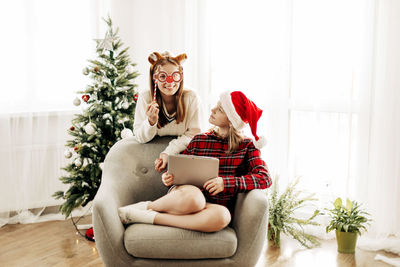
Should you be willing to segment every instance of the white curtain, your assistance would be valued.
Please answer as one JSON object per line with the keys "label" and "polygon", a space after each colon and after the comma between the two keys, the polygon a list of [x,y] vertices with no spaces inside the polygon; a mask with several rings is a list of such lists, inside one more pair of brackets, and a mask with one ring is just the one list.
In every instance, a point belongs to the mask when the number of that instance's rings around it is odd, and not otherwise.
{"label": "white curtain", "polygon": [[[221,91],[237,89],[242,90],[264,109],[264,121],[260,131],[269,138],[269,146],[262,151],[272,173],[280,176],[282,187],[297,176],[301,177],[300,187],[306,191],[317,193],[320,208],[330,207],[336,197],[348,197],[359,202],[372,216],[373,221],[365,237],[384,238],[400,238],[399,215],[400,192],[399,141],[400,113],[399,70],[400,54],[398,50],[400,39],[398,33],[400,29],[400,3],[396,1],[357,1],[288,0],[284,1],[246,1],[245,7],[243,1],[215,1],[210,3],[211,21],[211,32],[210,37],[212,60],[211,89],[213,96],[208,99],[213,103]],[[324,233],[324,228],[310,230],[321,237],[333,237]],[[325,226],[329,218],[321,217],[320,222]]]}
{"label": "white curtain", "polygon": [[368,149],[368,159],[358,166],[362,171],[356,182],[355,188],[358,196],[366,202],[373,216],[374,221],[373,230],[381,236],[385,237],[392,234],[400,238],[400,210],[399,206],[400,200],[400,77],[400,38],[399,34],[400,28],[400,2],[394,0],[376,1],[375,13],[376,17],[374,26],[375,32],[371,82],[370,113],[368,118],[371,127],[359,130],[364,132],[364,138],[369,138]]}
{"label": "white curtain", "polygon": [[362,203],[364,208],[371,213],[374,220],[369,230],[369,235],[400,236],[400,229],[397,225],[400,214],[398,207],[399,172],[397,164],[399,151],[398,130],[398,92],[394,89],[399,80],[396,65],[399,61],[399,54],[397,50],[400,12],[397,1],[359,0],[307,0],[263,1],[259,0],[243,1],[185,1],[181,0],[165,1],[112,1],[112,15],[123,29],[122,34],[132,48],[131,54],[138,62],[138,68],[143,75],[139,77],[140,89],[148,88],[148,54],[154,51],[186,52],[189,56],[185,66],[185,84],[195,89],[201,97],[207,112],[216,101],[221,92],[227,90],[242,90],[264,110],[264,117],[259,126],[260,133],[268,137],[269,143],[262,153],[272,173],[281,177],[282,187],[297,176],[302,176],[300,186],[307,191],[318,193],[320,208],[329,207],[337,196],[348,197]]}
{"label": "white curtain", "polygon": [[1,84],[0,115],[0,226],[9,223],[27,223],[40,221],[44,219],[63,219],[60,214],[41,216],[45,208],[61,204],[62,200],[55,200],[51,196],[55,191],[68,189],[58,179],[63,173],[61,169],[68,163],[64,157],[64,146],[69,138],[67,131],[74,113],[79,113],[81,108],[72,106],[76,91],[83,90],[88,81],[81,71],[87,64],[87,60],[93,56],[95,51],[94,38],[101,38],[104,31],[100,26],[101,17],[107,15],[105,11],[110,3],[106,1],[90,1],[12,0],[0,2],[0,22],[3,36],[0,46],[2,53],[2,63],[0,67]]}
{"label": "white curtain", "polygon": [[[186,52],[189,58],[185,64],[185,84],[195,89],[199,94],[207,111],[216,101],[220,92],[227,90],[242,90],[265,111],[258,131],[267,137],[270,142],[262,152],[272,174],[281,176],[282,187],[297,176],[302,176],[300,186],[307,191],[318,193],[320,209],[329,206],[336,197],[349,197],[363,204],[374,220],[368,234],[374,237],[400,237],[399,184],[399,89],[400,78],[398,65],[400,61],[399,44],[400,13],[399,2],[395,0],[339,0],[231,1],[195,1],[173,0],[127,1],[116,0],[108,2],[107,10],[120,30],[121,39],[131,48],[130,53],[141,75],[137,79],[140,91],[148,87],[148,56],[151,52],[168,50],[174,54]],[[70,94],[64,105],[65,109],[69,109],[74,90],[88,82],[81,80],[80,70],[84,64],[75,64],[67,79],[64,70],[59,74],[54,65],[62,67],[68,59],[54,60],[54,64],[46,64],[48,70],[63,78],[61,84],[70,84],[59,94]],[[80,43],[79,49],[59,49],[59,55],[75,55],[88,37],[83,33],[73,44]],[[20,100],[8,92],[8,99],[3,106]],[[99,27],[98,12],[92,10],[95,22],[93,28]],[[88,47],[81,59],[85,61],[93,50]],[[3,130],[8,121],[3,120],[1,131],[9,135],[9,129]],[[19,81],[30,75],[28,66]],[[13,186],[13,177],[8,176],[9,189]],[[45,93],[48,100],[41,102],[51,103],[51,95]],[[13,64],[27,66],[19,61],[14,59]],[[6,163],[6,167],[14,172],[11,163]],[[17,54],[24,60],[32,56]],[[28,99],[41,99],[32,94]],[[4,140],[2,148],[10,145]],[[7,86],[11,88],[16,84],[10,82]],[[68,38],[77,38],[75,33]],[[57,84],[53,80],[51,88]]]}

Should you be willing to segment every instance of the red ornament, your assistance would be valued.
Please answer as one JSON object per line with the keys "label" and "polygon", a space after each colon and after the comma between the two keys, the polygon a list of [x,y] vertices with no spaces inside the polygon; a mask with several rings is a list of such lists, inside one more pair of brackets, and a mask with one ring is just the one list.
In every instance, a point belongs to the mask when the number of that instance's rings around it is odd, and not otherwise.
{"label": "red ornament", "polygon": [[91,98],[90,97],[89,95],[83,95],[82,98],[84,102],[89,102],[87,101]]}
{"label": "red ornament", "polygon": [[88,229],[87,230],[85,234],[86,239],[90,241],[95,242],[94,236],[93,227],[92,227]]}
{"label": "red ornament", "polygon": [[70,131],[74,131],[75,129],[74,125],[73,127],[72,125],[70,128]]}
{"label": "red ornament", "polygon": [[100,70],[101,69],[97,66],[95,66],[94,69],[95,72],[99,72]]}
{"label": "red ornament", "polygon": [[77,146],[75,146],[74,149],[76,152],[78,150]]}
{"label": "red ornament", "polygon": [[138,99],[138,94],[135,94],[134,97],[134,98],[135,103]]}

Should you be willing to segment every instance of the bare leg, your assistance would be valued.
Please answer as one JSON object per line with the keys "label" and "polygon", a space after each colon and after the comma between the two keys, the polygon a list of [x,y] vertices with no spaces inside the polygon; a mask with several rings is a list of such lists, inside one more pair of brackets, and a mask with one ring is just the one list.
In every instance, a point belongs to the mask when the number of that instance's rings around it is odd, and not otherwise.
{"label": "bare leg", "polygon": [[206,203],[205,208],[200,211],[196,213],[184,215],[178,215],[166,213],[157,213],[154,219],[154,224],[170,226],[199,231],[206,232],[215,232],[220,230],[227,226],[230,222],[231,218],[229,211],[226,207],[216,204]]}
{"label": "bare leg", "polygon": [[194,186],[190,185],[182,185],[174,188],[171,192],[160,198],[148,204],[146,208],[159,212],[163,212],[171,214],[189,214],[197,212],[205,208],[206,204],[205,198],[200,189]]}

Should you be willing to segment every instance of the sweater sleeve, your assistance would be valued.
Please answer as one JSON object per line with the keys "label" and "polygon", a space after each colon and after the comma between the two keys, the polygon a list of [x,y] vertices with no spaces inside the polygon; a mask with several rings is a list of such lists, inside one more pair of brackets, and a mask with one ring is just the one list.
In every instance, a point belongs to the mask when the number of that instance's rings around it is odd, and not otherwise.
{"label": "sweater sleeve", "polygon": [[152,140],[156,134],[157,132],[157,123],[152,126],[151,126],[145,113],[147,106],[151,103],[147,103],[145,95],[149,93],[148,91],[144,91],[146,92],[139,93],[139,94],[136,106],[134,122],[134,134],[138,142],[142,143],[146,143]]}
{"label": "sweater sleeve", "polygon": [[269,172],[265,163],[261,158],[261,154],[259,150],[255,147],[252,141],[249,145],[247,153],[248,161],[248,173],[244,175],[240,176],[230,176],[222,177],[224,182],[224,193],[233,193],[246,192],[255,189],[264,189],[270,187],[272,183],[271,178]]}
{"label": "sweater sleeve", "polygon": [[175,139],[171,141],[167,147],[162,153],[165,153],[169,155],[174,154],[178,154],[186,149],[192,139],[195,135],[199,134],[201,130],[200,126],[200,122],[201,106],[199,99],[193,91],[188,94],[189,99],[186,103],[186,116],[185,120],[180,123],[185,123],[186,127],[185,131],[182,135]]}

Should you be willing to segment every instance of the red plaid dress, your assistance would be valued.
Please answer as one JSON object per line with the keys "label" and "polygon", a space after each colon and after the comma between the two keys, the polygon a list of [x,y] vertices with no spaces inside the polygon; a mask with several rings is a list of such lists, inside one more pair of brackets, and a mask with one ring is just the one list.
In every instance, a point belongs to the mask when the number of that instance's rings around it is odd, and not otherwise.
{"label": "red plaid dress", "polygon": [[224,190],[213,197],[206,190],[202,190],[207,202],[219,204],[225,206],[233,213],[234,205],[236,201],[237,193],[249,191],[253,189],[264,189],[270,187],[272,183],[266,164],[261,158],[260,151],[254,145],[252,139],[245,138],[240,144],[237,150],[229,154],[225,152],[228,150],[228,140],[217,136],[214,131],[197,135],[192,139],[187,148],[181,153],[190,155],[214,157],[219,159],[219,176],[223,178],[224,184]]}

